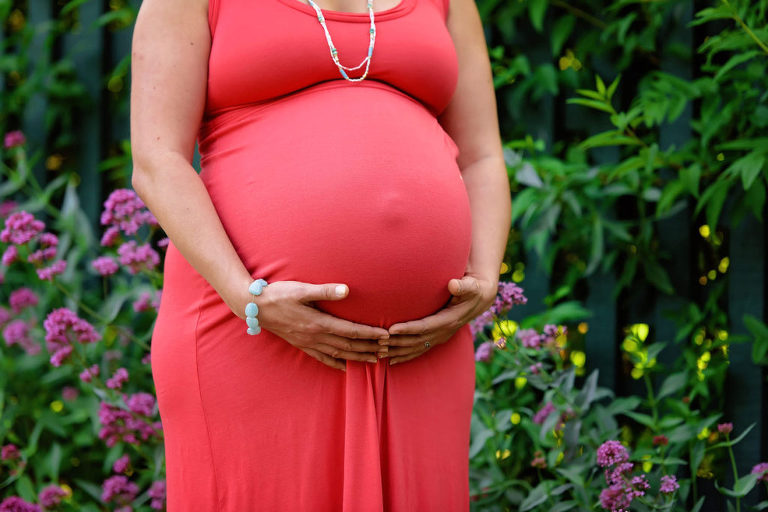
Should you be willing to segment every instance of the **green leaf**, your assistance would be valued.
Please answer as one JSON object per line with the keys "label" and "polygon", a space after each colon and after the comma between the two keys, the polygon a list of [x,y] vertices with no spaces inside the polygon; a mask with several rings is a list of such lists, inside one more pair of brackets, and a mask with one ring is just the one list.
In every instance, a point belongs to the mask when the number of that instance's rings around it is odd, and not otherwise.
{"label": "green leaf", "polygon": [[609,113],[613,114],[615,111],[612,106],[604,101],[581,98],[568,98],[565,103],[571,103],[578,104],[589,107]]}
{"label": "green leaf", "polygon": [[587,266],[584,272],[584,276],[588,276],[592,274],[602,260],[604,252],[603,229],[600,216],[594,213],[593,218],[591,238],[592,242],[591,245],[590,258]]}
{"label": "green leaf", "polygon": [[762,169],[766,161],[766,157],[757,151],[751,151],[751,152],[733,162],[723,173],[727,175],[737,175],[741,177],[744,190],[747,190],[752,184]]}
{"label": "green leaf", "polygon": [[541,33],[543,29],[543,20],[549,0],[529,0],[528,7],[529,17],[533,26],[537,32]]}
{"label": "green leaf", "polygon": [[494,432],[490,429],[485,428],[485,429],[476,434],[473,438],[470,446],[469,455],[470,459],[474,458],[483,448],[488,439],[494,436]]}
{"label": "green leaf", "polygon": [[653,429],[655,428],[655,424],[652,417],[646,414],[638,413],[630,411],[624,411],[623,414],[633,419],[639,423]]}
{"label": "green leaf", "polygon": [[752,490],[757,482],[759,475],[750,473],[738,479],[735,484],[733,490],[724,487],[720,487],[715,480],[715,486],[718,491],[730,497],[739,498],[746,496],[747,493]]}
{"label": "green leaf", "polygon": [[612,82],[607,89],[606,94],[608,101],[610,101],[618,85],[619,81],[621,77],[621,74],[619,73]]}
{"label": "green leaf", "polygon": [[716,449],[721,447],[725,447],[732,446],[740,442],[754,427],[757,423],[753,423],[743,431],[739,436],[735,438],[730,440],[717,443],[708,447],[707,450],[711,450]]}
{"label": "green leaf", "polygon": [[670,375],[665,379],[657,396],[658,400],[673,394],[684,388],[687,381],[687,374],[684,372],[679,372]]}
{"label": "green leaf", "polygon": [[713,78],[717,82],[729,71],[734,67],[755,57],[758,57],[762,54],[756,50],[748,51],[742,53],[738,53],[734,55],[723,65],[720,68]]}
{"label": "green leaf", "polygon": [[520,505],[519,512],[525,512],[530,510],[546,501],[548,497],[548,490],[549,482],[545,480],[532,490]]}
{"label": "green leaf", "polygon": [[606,96],[606,87],[601,77],[596,72],[595,76],[596,84],[596,88],[599,93],[604,97]]}
{"label": "green leaf", "polygon": [[562,15],[554,22],[550,38],[550,42],[553,56],[560,55],[563,46],[570,36],[575,25],[575,17],[571,15]]}

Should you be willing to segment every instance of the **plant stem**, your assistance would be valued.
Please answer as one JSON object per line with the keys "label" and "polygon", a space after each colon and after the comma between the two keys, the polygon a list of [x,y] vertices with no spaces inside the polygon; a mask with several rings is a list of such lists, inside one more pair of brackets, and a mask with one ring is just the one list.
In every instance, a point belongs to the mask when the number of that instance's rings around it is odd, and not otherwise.
{"label": "plant stem", "polygon": [[[729,444],[728,447],[729,456],[733,472],[734,480],[734,485],[739,479],[735,458],[731,444]],[[736,511],[740,512],[740,498],[736,497]],[[730,435],[726,432],[726,441],[730,442]]]}
{"label": "plant stem", "polygon": [[754,33],[746,24],[739,15],[737,11],[731,6],[728,0],[722,0],[725,5],[729,7],[733,13],[733,17],[742,27],[747,33],[766,54],[768,54],[768,46],[759,39]]}
{"label": "plant stem", "polygon": [[648,396],[649,405],[651,409],[654,426],[654,433],[656,433],[658,426],[658,416],[657,405],[654,394],[653,389],[652,383],[650,379],[650,375],[644,372],[644,381],[646,385]]}

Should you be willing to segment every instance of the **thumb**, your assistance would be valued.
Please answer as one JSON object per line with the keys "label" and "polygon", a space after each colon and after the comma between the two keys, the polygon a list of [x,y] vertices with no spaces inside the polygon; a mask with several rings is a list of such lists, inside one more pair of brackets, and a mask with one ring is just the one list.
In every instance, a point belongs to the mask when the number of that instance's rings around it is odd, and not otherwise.
{"label": "thumb", "polygon": [[314,285],[309,285],[304,300],[309,301],[332,300],[339,300],[347,296],[349,289],[347,285],[338,283],[326,283],[328,284]]}
{"label": "thumb", "polygon": [[459,296],[463,295],[469,292],[472,288],[472,281],[474,281],[474,278],[470,276],[465,276],[460,279],[451,279],[448,284],[449,291],[452,295]]}

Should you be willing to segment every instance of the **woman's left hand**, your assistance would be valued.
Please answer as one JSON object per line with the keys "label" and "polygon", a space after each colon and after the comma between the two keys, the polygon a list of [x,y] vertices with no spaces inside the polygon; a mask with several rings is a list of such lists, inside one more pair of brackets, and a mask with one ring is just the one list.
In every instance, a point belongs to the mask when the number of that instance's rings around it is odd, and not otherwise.
{"label": "woman's left hand", "polygon": [[451,279],[448,284],[448,289],[452,296],[448,304],[437,313],[420,319],[394,324],[389,327],[390,338],[378,342],[389,346],[387,357],[390,359],[390,364],[396,364],[410,360],[424,353],[432,347],[447,341],[464,325],[488,309],[494,302],[498,288],[498,282],[467,273],[460,279]]}

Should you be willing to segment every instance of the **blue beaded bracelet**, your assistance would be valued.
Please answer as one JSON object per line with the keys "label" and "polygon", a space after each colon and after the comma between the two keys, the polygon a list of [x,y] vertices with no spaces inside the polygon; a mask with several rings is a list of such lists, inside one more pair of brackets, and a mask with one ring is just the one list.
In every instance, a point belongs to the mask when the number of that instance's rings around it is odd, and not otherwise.
{"label": "blue beaded bracelet", "polygon": [[[256,335],[262,331],[257,318],[259,309],[255,302],[250,302],[245,306],[246,322],[248,326],[247,331],[248,335]],[[252,295],[257,296],[261,294],[264,286],[268,284],[266,280],[260,278],[252,282],[249,287],[249,291]]]}

